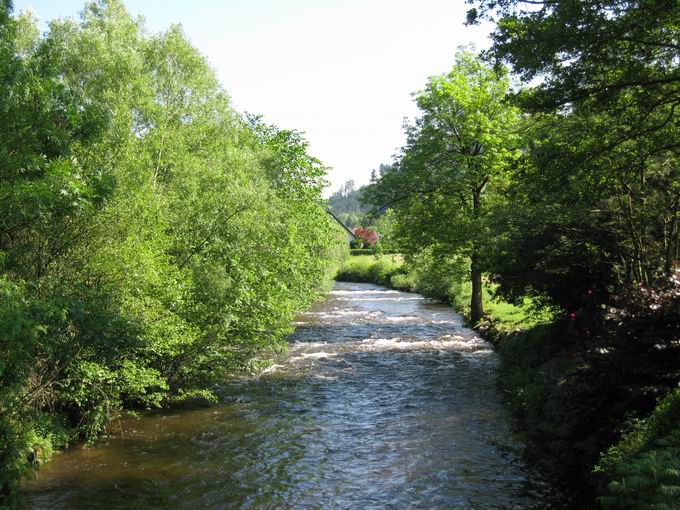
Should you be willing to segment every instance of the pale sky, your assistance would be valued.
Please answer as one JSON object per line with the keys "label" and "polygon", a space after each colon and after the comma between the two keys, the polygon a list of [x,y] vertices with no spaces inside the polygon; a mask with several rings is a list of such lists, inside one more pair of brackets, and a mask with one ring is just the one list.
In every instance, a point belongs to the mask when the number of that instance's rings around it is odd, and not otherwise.
{"label": "pale sky", "polygon": [[[488,47],[489,26],[465,27],[464,22],[468,4],[463,0],[125,0],[132,15],[143,14],[151,31],[161,31],[173,23],[181,23],[192,42],[210,62],[237,109],[263,115],[265,120],[282,128],[302,130],[310,143],[310,152],[331,168],[328,178],[331,183],[327,193],[334,191],[350,178],[360,185],[369,182],[371,170],[391,161],[396,149],[403,144],[403,118],[416,116],[417,111],[410,94],[422,88],[428,77],[450,70],[457,46],[473,43],[479,50]],[[55,17],[76,16],[85,4],[84,0],[14,0],[15,13],[30,7],[44,23]]]}

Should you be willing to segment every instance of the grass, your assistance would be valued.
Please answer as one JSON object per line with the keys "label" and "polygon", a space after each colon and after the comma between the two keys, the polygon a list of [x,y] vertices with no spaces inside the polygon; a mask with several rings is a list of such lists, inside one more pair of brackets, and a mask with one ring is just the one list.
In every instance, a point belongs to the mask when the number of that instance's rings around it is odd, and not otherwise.
{"label": "grass", "polygon": [[335,280],[354,282],[358,282],[373,283],[386,286],[392,286],[392,277],[404,271],[404,261],[402,256],[397,254],[391,255],[358,255],[350,256],[339,269]]}
{"label": "grass", "polygon": [[549,323],[555,319],[555,314],[552,310],[536,307],[534,300],[526,296],[520,304],[516,304],[510,303],[494,296],[495,292],[495,285],[487,284],[484,288],[484,302],[485,312],[496,329],[502,332],[509,331],[529,329],[541,324]]}
{"label": "grass", "polygon": [[[373,283],[401,290],[416,292],[449,303],[464,316],[468,316],[471,293],[470,282],[458,283],[454,277],[437,274],[427,269],[409,267],[404,261],[404,257],[398,254],[366,255],[351,255],[342,265],[336,274],[336,280],[344,281]],[[522,304],[512,304],[495,297],[495,286],[487,283],[484,288],[484,307],[488,320],[500,331],[513,331],[519,329],[528,329],[540,324],[549,322],[554,318],[550,311],[537,309],[530,298],[525,298]]]}

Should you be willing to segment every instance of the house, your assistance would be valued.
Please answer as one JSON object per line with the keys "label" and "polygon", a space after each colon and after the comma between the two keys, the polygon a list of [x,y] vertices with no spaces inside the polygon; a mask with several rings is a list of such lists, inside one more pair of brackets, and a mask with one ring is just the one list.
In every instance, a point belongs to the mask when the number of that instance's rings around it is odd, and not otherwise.
{"label": "house", "polygon": [[346,233],[347,237],[347,242],[350,243],[358,238],[357,237],[339,218],[338,219],[335,215],[329,208],[326,212],[339,224]]}

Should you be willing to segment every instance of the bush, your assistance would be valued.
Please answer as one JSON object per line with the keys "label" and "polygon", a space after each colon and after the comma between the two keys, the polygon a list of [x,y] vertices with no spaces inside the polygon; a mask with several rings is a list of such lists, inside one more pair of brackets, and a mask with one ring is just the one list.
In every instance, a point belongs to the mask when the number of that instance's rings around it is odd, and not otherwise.
{"label": "bush", "polygon": [[396,275],[403,273],[403,259],[397,255],[374,256],[362,255],[352,256],[340,267],[336,276],[336,280],[352,282],[358,282],[373,283],[386,286],[391,285],[391,279]]}
{"label": "bush", "polygon": [[680,323],[680,275],[676,272],[652,289],[639,288],[617,299],[606,311],[606,317],[584,313],[573,320],[560,321],[548,326],[538,326],[526,332],[506,335],[500,343],[501,362],[500,379],[512,408],[523,424],[541,458],[548,459],[555,471],[587,500],[599,494],[602,507],[614,509],[668,509],[679,508],[680,474],[680,392],[678,388],[678,331]]}
{"label": "bush", "polygon": [[356,256],[357,255],[374,255],[378,254],[385,255],[398,254],[398,252],[394,250],[380,250],[378,245],[376,245],[372,248],[356,248],[350,249],[350,255]]}
{"label": "bush", "polygon": [[582,360],[576,355],[577,343],[570,331],[570,325],[564,322],[537,325],[526,331],[510,332],[500,336],[499,351],[501,360],[499,379],[509,405],[530,442],[529,455],[544,466],[545,471],[554,475],[556,480],[579,501],[592,500],[593,483],[589,474],[601,450],[611,439],[609,434],[612,424],[609,417],[614,415],[606,410],[611,393],[606,383],[582,365]]}
{"label": "bush", "polygon": [[602,476],[602,495],[599,499],[604,508],[617,509],[680,509],[680,387],[662,399],[650,416],[645,419],[633,421],[631,430],[625,434],[621,441],[605,453],[596,469]]}
{"label": "bush", "polygon": [[8,89],[0,97],[0,377],[0,508],[12,502],[12,490],[19,475],[70,439],[93,440],[115,416],[127,409],[150,408],[188,398],[211,398],[208,389],[228,375],[257,366],[255,360],[281,348],[296,314],[307,307],[325,286],[334,260],[346,253],[344,232],[341,244],[322,197],[326,168],[307,152],[308,144],[299,132],[280,129],[236,112],[209,65],[176,25],[153,36],[128,13],[120,0],[87,3],[80,22],[55,20],[43,35],[28,17],[21,22],[10,15],[11,2],[0,2],[0,81]]}

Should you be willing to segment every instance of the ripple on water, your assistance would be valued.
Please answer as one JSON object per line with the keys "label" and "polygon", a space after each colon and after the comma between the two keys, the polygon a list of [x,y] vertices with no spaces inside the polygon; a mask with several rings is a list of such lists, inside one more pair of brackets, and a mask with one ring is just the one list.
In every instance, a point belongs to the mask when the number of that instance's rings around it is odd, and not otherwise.
{"label": "ripple on water", "polygon": [[139,420],[121,420],[107,437],[91,448],[73,448],[39,471],[37,480],[27,483],[32,508],[175,508],[179,509],[266,508],[412,508],[529,509],[560,508],[545,496],[547,485],[520,461],[521,444],[514,439],[494,380],[497,360],[489,344],[462,326],[462,319],[450,309],[417,296],[366,284],[337,283],[329,298],[298,318],[288,351],[257,377],[232,380],[222,390],[223,404],[206,409],[150,413]]}

